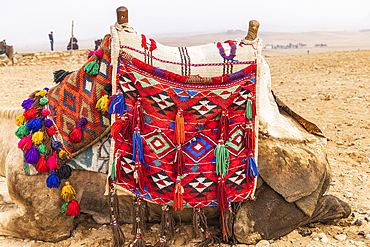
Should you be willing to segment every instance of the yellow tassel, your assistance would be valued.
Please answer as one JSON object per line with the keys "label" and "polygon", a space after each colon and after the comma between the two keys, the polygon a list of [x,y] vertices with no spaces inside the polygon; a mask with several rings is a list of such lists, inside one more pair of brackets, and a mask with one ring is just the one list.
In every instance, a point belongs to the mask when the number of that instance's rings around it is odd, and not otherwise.
{"label": "yellow tassel", "polygon": [[98,100],[96,105],[96,109],[104,114],[106,114],[107,113],[109,108],[108,103],[109,102],[108,95],[105,95]]}
{"label": "yellow tassel", "polygon": [[44,97],[47,93],[47,91],[45,90],[41,90],[41,91],[35,94],[35,96],[40,96]]}
{"label": "yellow tassel", "polygon": [[34,133],[32,137],[32,142],[36,145],[38,145],[42,143],[43,139],[43,132],[39,131],[38,131]]}
{"label": "yellow tassel", "polygon": [[62,151],[59,152],[59,158],[63,160],[66,160],[68,157],[67,152],[66,152],[62,150]]}
{"label": "yellow tassel", "polygon": [[15,124],[18,126],[20,126],[24,124],[25,122],[25,116],[24,118],[23,113],[17,117],[15,121]]}
{"label": "yellow tassel", "polygon": [[62,189],[62,191],[61,195],[63,199],[67,202],[69,202],[73,199],[75,199],[76,193],[74,189],[67,180],[65,183],[65,185]]}

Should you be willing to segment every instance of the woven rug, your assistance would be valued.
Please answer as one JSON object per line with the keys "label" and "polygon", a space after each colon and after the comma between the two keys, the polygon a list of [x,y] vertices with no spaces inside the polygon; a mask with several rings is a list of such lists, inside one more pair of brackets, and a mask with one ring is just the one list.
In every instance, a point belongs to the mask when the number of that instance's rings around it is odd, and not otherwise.
{"label": "woven rug", "polygon": [[[143,113],[143,123],[139,131],[141,136],[144,161],[137,163],[137,147],[133,146],[133,141],[127,140],[121,135],[115,141],[114,157],[119,158],[116,179],[119,186],[138,196],[157,203],[173,205],[176,184],[182,183],[184,207],[195,207],[218,206],[217,188],[221,180],[225,183],[228,203],[245,200],[251,197],[255,188],[256,176],[250,172],[249,158],[255,159],[255,146],[247,148],[244,143],[246,128],[255,139],[256,119],[256,48],[239,41],[229,41],[225,43],[217,43],[198,47],[182,48],[166,47],[135,32],[120,32],[121,47],[118,62],[117,85],[117,94],[123,93],[127,112],[123,115],[132,121],[138,104]],[[228,112],[229,121],[227,129],[227,138],[223,139],[229,158],[228,169],[224,175],[217,174],[215,150],[220,143],[219,129],[221,114]],[[185,139],[181,144],[184,160],[183,174],[179,177],[173,167],[178,145],[174,138],[177,111],[183,112]],[[139,188],[137,176],[138,168],[142,173],[144,188]],[[250,104],[253,116],[246,116],[247,104]],[[116,113],[116,119],[122,117]]]}
{"label": "woven rug", "polygon": [[[103,114],[95,109],[96,102],[105,94],[104,87],[107,83],[111,83],[111,79],[112,69],[110,65],[111,60],[109,47],[110,41],[110,36],[105,36],[102,47],[103,55],[100,65],[99,74],[95,76],[88,75],[82,68],[75,72],[70,74],[59,84],[55,87],[50,89],[47,96],[49,100],[49,109],[51,113],[52,119],[58,128],[58,139],[63,145],[65,150],[70,153],[74,153],[89,144],[103,133],[110,124],[110,114]],[[70,143],[68,136],[71,132],[79,124],[79,120],[83,117],[87,119],[87,124],[82,131],[82,142],[74,143]],[[90,58],[87,62],[91,62],[94,58]]]}

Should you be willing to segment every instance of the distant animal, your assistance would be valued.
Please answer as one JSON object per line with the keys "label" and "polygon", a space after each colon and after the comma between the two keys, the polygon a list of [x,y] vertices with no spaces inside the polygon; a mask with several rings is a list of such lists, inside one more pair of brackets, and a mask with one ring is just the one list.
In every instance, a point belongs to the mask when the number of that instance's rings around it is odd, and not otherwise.
{"label": "distant animal", "polygon": [[9,59],[10,60],[12,61],[12,65],[14,65],[14,60],[13,56],[14,52],[13,46],[10,46],[6,45],[6,41],[4,40],[0,42],[0,55],[3,54],[5,54]]}
{"label": "distant animal", "polygon": [[95,40],[95,50],[94,48],[95,52],[100,46],[102,42],[102,39],[97,39],[99,40]]}

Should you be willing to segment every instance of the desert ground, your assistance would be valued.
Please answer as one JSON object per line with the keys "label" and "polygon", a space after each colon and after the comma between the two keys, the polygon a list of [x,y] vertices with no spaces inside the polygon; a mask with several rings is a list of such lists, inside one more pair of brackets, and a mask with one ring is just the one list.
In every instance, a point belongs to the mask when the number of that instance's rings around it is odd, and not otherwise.
{"label": "desert ground", "polygon": [[[332,172],[332,182],[327,194],[331,194],[336,196],[350,204],[353,213],[350,217],[331,224],[316,224],[302,227],[281,238],[267,241],[262,241],[256,246],[370,246],[370,139],[368,135],[370,127],[370,68],[369,64],[370,50],[357,50],[351,51],[326,52],[294,55],[284,54],[273,54],[267,51],[265,57],[270,66],[272,78],[272,88],[275,94],[297,113],[320,127],[328,140],[327,153]],[[0,66],[0,84],[1,92],[0,107],[18,107],[28,94],[36,89],[53,86],[53,71],[63,69],[71,71],[79,69],[85,62],[86,50],[71,56],[67,53],[29,54],[29,58],[18,56],[16,66]],[[57,243],[44,242],[27,239],[14,238],[7,236],[0,236],[0,246],[112,246],[112,235],[109,225],[99,225],[88,215],[82,214],[76,217],[74,230],[70,238]],[[193,246],[187,235],[191,232],[192,225],[181,224],[177,229],[176,240],[173,246]],[[159,225],[147,225],[149,240],[154,244],[159,235]],[[127,243],[133,236],[128,233],[131,225],[121,225],[125,233]],[[5,179],[0,177],[0,191],[6,190]],[[0,211],[5,211],[13,206],[10,204],[0,205]],[[313,232],[306,236],[301,236],[300,232]],[[248,246],[239,243],[239,247]]]}

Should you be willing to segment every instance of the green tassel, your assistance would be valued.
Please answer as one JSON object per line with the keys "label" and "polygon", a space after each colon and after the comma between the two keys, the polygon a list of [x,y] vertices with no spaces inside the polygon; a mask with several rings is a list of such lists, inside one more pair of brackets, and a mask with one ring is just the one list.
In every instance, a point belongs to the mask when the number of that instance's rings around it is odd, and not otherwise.
{"label": "green tassel", "polygon": [[229,167],[230,160],[229,157],[229,153],[226,146],[223,144],[219,143],[216,147],[214,152],[216,160],[216,174],[219,175],[222,173],[222,177],[223,177],[227,174]]}
{"label": "green tassel", "polygon": [[46,146],[45,145],[41,143],[38,147],[37,150],[38,152],[39,150],[39,153],[43,155],[47,155],[48,153],[47,149],[46,151]]}
{"label": "green tassel", "polygon": [[70,216],[65,214],[68,209],[68,206],[69,202],[66,202],[62,205],[61,210],[64,216],[68,217]]}
{"label": "green tassel", "polygon": [[40,101],[40,105],[45,105],[50,101],[46,98],[41,98]]}
{"label": "green tassel", "polygon": [[29,164],[24,161],[24,165],[25,175],[28,176],[30,175],[30,171]]}
{"label": "green tassel", "polygon": [[29,131],[27,127],[27,123],[22,124],[24,125],[19,126],[15,133],[15,135],[19,138],[21,138],[25,136],[29,135]]}
{"label": "green tassel", "polygon": [[252,115],[252,101],[248,99],[246,105],[246,117],[247,119],[252,120],[253,116]]}
{"label": "green tassel", "polygon": [[111,176],[112,181],[115,181],[116,173],[116,165],[118,157],[118,151],[115,155],[115,157],[114,161],[112,165]]}
{"label": "green tassel", "polygon": [[99,60],[95,60],[97,61],[93,61],[89,63],[84,67],[84,71],[88,74],[92,76],[94,76],[98,74],[99,72]]}

